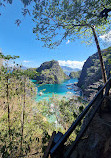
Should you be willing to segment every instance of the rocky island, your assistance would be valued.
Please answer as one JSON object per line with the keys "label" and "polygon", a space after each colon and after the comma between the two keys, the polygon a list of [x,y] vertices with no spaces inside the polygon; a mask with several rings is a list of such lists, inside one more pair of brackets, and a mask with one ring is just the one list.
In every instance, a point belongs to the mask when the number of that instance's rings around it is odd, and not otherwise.
{"label": "rocky island", "polygon": [[69,79],[69,78],[63,71],[58,62],[58,61],[53,60],[51,61],[50,61],[42,63],[40,67],[36,69],[37,74],[35,78],[36,79],[38,84],[58,84],[65,80],[65,79]]}

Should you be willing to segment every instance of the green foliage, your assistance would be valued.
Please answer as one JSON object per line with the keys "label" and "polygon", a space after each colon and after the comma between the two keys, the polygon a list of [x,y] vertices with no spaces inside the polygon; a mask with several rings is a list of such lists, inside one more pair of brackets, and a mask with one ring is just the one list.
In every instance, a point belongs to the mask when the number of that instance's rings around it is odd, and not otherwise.
{"label": "green foliage", "polygon": [[36,70],[36,68],[30,68],[26,70],[23,70],[25,76],[29,77],[31,79],[35,79],[38,74],[39,74]]}
{"label": "green foliage", "polygon": [[44,131],[43,134],[42,140],[42,144],[44,144],[44,146],[42,148],[43,154],[45,151],[47,146],[47,142],[49,142],[50,136],[47,131]]}
{"label": "green foliage", "polygon": [[[57,0],[49,0],[51,1],[46,0],[42,0],[42,1],[38,0],[34,0],[33,2],[35,2],[34,7],[33,13],[34,17],[33,21],[36,23],[36,27],[32,31],[36,34],[38,40],[42,40],[45,44],[43,45],[51,48],[55,46],[56,45],[57,46],[65,39],[69,39],[67,40],[73,41],[78,37],[83,39],[85,36],[85,40],[90,44],[92,37],[91,38],[92,32],[92,31],[89,26],[95,26],[98,33],[98,35],[106,33],[110,28],[111,17],[110,13],[107,19],[104,17],[100,17],[101,10],[102,11],[103,11],[105,7],[110,9],[111,4],[110,0],[105,0],[107,1],[101,0],[96,0],[98,1],[90,0],[92,1],[86,0],[81,1],[79,0],[73,1],[65,0],[61,1]],[[24,7],[29,6],[32,1],[33,0],[21,0],[21,1],[24,5]],[[0,6],[5,6],[6,3],[12,4],[13,0],[8,0],[6,1],[2,0]],[[22,8],[22,14],[24,15],[29,14],[30,16],[30,10],[26,8]],[[18,18],[15,22],[19,25],[21,22]]]}
{"label": "green foliage", "polygon": [[67,100],[65,98],[59,99],[59,98],[55,96],[54,95],[52,99],[51,97],[49,104],[51,102],[52,104],[49,115],[52,114],[50,115],[54,114],[56,117],[57,122],[65,129],[63,130],[67,130],[70,127],[72,123],[78,116],[83,110],[85,106],[81,97],[76,97],[76,96],[71,99]]}
{"label": "green foliage", "polygon": [[105,8],[103,7],[110,8],[111,2],[108,0],[104,1],[104,0],[95,1],[91,0],[92,1],[87,0],[83,1],[73,1],[65,0],[61,1],[57,0],[45,1],[46,0],[41,1],[37,0],[34,9],[33,13],[34,15],[34,21],[36,24],[36,26],[33,31],[36,35],[38,40],[42,40],[45,44],[43,45],[52,48],[56,45],[57,46],[65,39],[72,41],[77,37],[82,38],[85,36],[85,38],[89,43],[91,42],[91,38],[90,39],[87,37],[91,37],[92,34],[92,29],[91,31],[90,26],[95,26],[98,33],[98,35],[104,33],[110,29],[110,14],[107,19],[107,21],[105,18],[101,18],[100,16],[100,12]]}
{"label": "green foliage", "polygon": [[81,71],[76,71],[78,72],[71,72],[69,75],[70,78],[79,78],[81,73]]}
{"label": "green foliage", "polygon": [[51,61],[42,63],[40,67],[36,69],[37,73],[38,73],[36,77],[36,79],[39,84],[51,84],[60,83],[69,77],[65,75],[63,71],[59,65],[59,63],[57,61],[53,60]]}
{"label": "green foliage", "polygon": [[[28,154],[38,153],[36,156],[41,157],[46,148],[49,141],[51,135],[53,131],[61,131],[63,134],[67,130],[83,109],[84,107],[83,103],[81,98],[75,97],[77,98],[68,100],[62,97],[62,99],[57,96],[53,95],[48,102],[44,100],[39,102],[35,102],[34,97],[36,96],[37,90],[35,86],[29,79],[26,70],[26,73],[17,66],[19,65],[15,65],[14,68],[9,68],[7,63],[6,65],[1,67],[0,76],[0,118],[0,157],[12,157],[12,158],[21,156],[25,155],[28,156]],[[69,143],[75,138],[76,134],[75,132],[70,138]],[[49,120],[53,116],[52,122]]]}
{"label": "green foliage", "polygon": [[[0,76],[0,106],[1,104],[0,114],[0,157],[17,157],[22,154],[26,154],[27,155],[33,149],[32,153],[33,152],[37,152],[38,150],[42,150],[44,143],[42,145],[42,139],[44,131],[50,129],[50,133],[51,135],[53,129],[51,125],[50,125],[45,117],[41,112],[39,114],[39,111],[43,111],[44,107],[42,105],[38,104],[33,100],[36,95],[37,90],[35,86],[29,79],[25,73],[19,68],[15,64],[14,68],[9,67],[7,62],[4,68],[4,66],[1,67]],[[40,140],[38,144],[38,146],[35,140],[37,138]],[[36,107],[37,111],[32,110]],[[22,144],[21,146],[21,142],[22,140]],[[22,108],[24,107],[25,109]]]}

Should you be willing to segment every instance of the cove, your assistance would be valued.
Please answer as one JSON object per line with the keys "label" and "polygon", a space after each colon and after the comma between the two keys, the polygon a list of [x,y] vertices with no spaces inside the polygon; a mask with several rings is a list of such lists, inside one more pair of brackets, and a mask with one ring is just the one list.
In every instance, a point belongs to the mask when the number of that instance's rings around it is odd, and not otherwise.
{"label": "cove", "polygon": [[[32,80],[33,83],[35,83],[37,87],[38,91],[37,92],[36,101],[47,100],[55,94],[59,97],[62,98],[60,97],[71,95],[76,95],[76,91],[74,91],[74,89],[67,85],[74,84],[76,82],[78,82],[78,79],[76,78],[72,79],[66,80],[60,84],[48,84],[42,85],[36,84],[36,81],[37,80]],[[42,92],[42,93],[41,97],[40,94],[39,96],[40,92]]]}

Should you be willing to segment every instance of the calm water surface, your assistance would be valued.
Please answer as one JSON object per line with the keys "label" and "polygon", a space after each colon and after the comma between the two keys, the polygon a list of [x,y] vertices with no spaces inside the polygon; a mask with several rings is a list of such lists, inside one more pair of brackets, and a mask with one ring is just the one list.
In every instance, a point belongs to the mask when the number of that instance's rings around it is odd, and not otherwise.
{"label": "calm water surface", "polygon": [[[69,84],[73,83],[78,82],[78,79],[74,78],[76,79],[71,79],[67,80],[60,84],[50,84],[40,85],[36,84],[38,91],[36,98],[37,101],[43,100],[43,99],[47,100],[54,94],[58,95],[58,97],[60,97],[65,96],[70,94],[67,94],[67,92],[71,92],[70,96],[71,95],[76,94],[76,92],[72,89],[68,89],[68,87],[71,88],[71,86],[66,86]],[[40,97],[39,93],[42,92],[42,94]],[[32,82],[36,82],[36,80],[32,80]]]}

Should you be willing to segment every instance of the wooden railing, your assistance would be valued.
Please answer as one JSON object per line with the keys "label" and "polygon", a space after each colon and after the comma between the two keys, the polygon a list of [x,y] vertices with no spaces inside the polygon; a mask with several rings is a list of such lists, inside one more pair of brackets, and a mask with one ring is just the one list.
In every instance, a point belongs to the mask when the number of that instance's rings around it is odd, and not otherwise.
{"label": "wooden railing", "polygon": [[[89,125],[91,121],[100,107],[104,98],[104,97],[109,95],[109,91],[111,87],[111,78],[109,78],[109,79],[105,84],[98,92],[93,99],[87,106],[74,122],[73,122],[71,126],[67,131],[59,140],[50,150],[49,152],[51,157],[51,158],[55,157],[55,155],[63,155],[63,158],[69,158],[69,157],[74,149],[85,132]],[[89,111],[90,110],[92,110],[90,117],[89,116],[88,120],[80,131],[78,135],[72,145],[69,149],[69,150],[64,153],[66,154],[60,153],[64,151],[59,149],[63,149],[64,144],[67,140],[71,134],[75,129],[77,126],[86,115]],[[57,154],[58,150],[60,152]],[[58,158],[61,156],[56,156]],[[46,158],[45,156],[44,158]]]}

